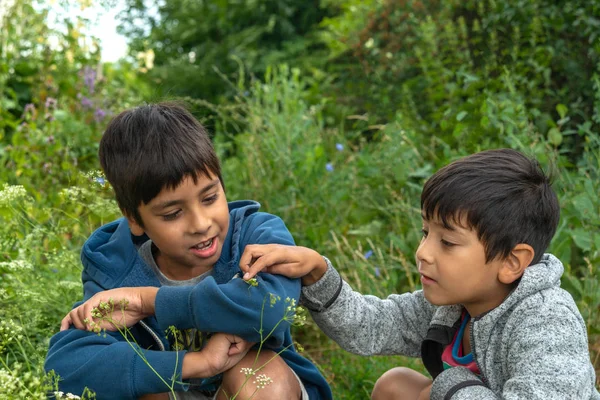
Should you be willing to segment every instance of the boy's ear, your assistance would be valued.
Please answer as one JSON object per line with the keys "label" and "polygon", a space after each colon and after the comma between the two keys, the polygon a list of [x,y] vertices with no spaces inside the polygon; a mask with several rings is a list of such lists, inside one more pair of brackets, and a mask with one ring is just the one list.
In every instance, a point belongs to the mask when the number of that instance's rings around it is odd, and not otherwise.
{"label": "boy's ear", "polygon": [[513,248],[507,258],[503,262],[498,274],[498,279],[505,284],[511,284],[521,277],[526,269],[533,260],[535,253],[534,249],[529,244],[520,243]]}
{"label": "boy's ear", "polygon": [[139,224],[136,221],[133,217],[127,214],[124,214],[128,221],[130,229],[132,234],[136,236],[140,236],[144,234],[145,232],[144,228]]}

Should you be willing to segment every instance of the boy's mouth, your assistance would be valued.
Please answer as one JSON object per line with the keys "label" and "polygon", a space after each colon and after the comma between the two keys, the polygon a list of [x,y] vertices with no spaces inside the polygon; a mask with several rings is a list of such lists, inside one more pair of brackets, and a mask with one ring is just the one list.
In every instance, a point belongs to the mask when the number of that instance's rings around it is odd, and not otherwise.
{"label": "boy's mouth", "polygon": [[201,242],[191,247],[194,249],[199,250],[203,250],[208,248],[212,245],[215,238],[212,238],[206,241],[202,242]]}
{"label": "boy's mouth", "polygon": [[423,274],[421,274],[421,283],[425,285],[435,283],[436,281],[428,276]]}
{"label": "boy's mouth", "polygon": [[210,239],[199,243],[195,245],[190,248],[191,252],[196,256],[202,258],[207,258],[211,257],[215,255],[217,251],[218,237],[214,237]]}

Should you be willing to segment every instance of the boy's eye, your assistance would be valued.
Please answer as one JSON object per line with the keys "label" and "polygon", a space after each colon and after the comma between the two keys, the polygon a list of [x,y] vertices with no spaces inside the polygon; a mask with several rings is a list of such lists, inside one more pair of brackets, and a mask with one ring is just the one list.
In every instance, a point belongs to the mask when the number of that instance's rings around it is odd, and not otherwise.
{"label": "boy's eye", "polygon": [[428,233],[428,231],[424,229],[422,229],[422,233],[423,237],[427,237]]}
{"label": "boy's eye", "polygon": [[218,198],[218,194],[215,194],[211,196],[204,199],[203,202],[210,204],[214,203],[217,199]]}
{"label": "boy's eye", "polygon": [[162,216],[163,220],[168,221],[174,220],[175,219],[180,215],[181,211],[182,210],[178,210],[174,212],[169,214],[167,214]]}
{"label": "boy's eye", "polygon": [[441,243],[445,246],[448,247],[452,247],[456,245],[457,244],[453,243],[447,241],[443,239],[441,239]]}

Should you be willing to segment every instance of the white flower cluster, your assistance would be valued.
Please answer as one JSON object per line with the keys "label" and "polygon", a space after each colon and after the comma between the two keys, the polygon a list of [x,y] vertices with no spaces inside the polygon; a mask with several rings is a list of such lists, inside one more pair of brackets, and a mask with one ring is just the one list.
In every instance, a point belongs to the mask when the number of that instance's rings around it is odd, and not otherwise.
{"label": "white flower cluster", "polygon": [[61,391],[56,391],[55,393],[54,391],[55,399],[61,399],[59,400],[66,399],[81,399],[81,397],[73,394],[71,393],[65,393]]}
{"label": "white flower cluster", "polygon": [[257,389],[262,389],[273,382],[271,378],[264,374],[259,374],[261,375],[256,376],[256,379],[252,382],[257,385]]}
{"label": "white flower cluster", "polygon": [[8,272],[22,271],[27,270],[31,270],[33,269],[33,265],[27,261],[18,259],[17,260],[13,260],[6,262],[0,262],[0,270],[4,270]]}
{"label": "white flower cluster", "polygon": [[23,334],[24,328],[13,320],[11,319],[2,319],[0,322],[0,353],[7,347],[10,342],[17,341],[23,339]]}
{"label": "white flower cluster", "polygon": [[255,374],[257,372],[250,368],[241,368],[240,372],[244,374],[246,376],[250,376]]}
{"label": "white flower cluster", "polygon": [[15,363],[10,366],[10,369],[0,368],[0,399],[21,400],[30,400],[38,399],[42,400],[46,397],[45,393],[39,393],[42,383],[40,378],[30,371],[26,371],[22,363]]}
{"label": "white flower cluster", "polygon": [[25,189],[22,185],[13,185],[5,184],[0,192],[0,207],[12,207],[15,203],[30,202],[31,200]]}
{"label": "white flower cluster", "polygon": [[85,196],[86,192],[83,188],[75,186],[73,186],[66,188],[62,189],[59,193],[59,195],[63,200],[67,201],[76,202],[82,200]]}
{"label": "white flower cluster", "polygon": [[19,387],[19,380],[8,371],[2,368],[0,371],[0,387],[8,393],[17,391]]}

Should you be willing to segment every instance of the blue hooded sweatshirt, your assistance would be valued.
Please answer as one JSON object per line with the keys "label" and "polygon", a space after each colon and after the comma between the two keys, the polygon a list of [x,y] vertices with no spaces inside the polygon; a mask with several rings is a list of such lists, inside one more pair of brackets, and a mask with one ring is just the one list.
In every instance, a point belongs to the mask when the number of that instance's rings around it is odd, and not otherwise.
{"label": "blue hooded sweatshirt", "polygon": [[[203,332],[225,332],[239,335],[248,341],[260,342],[261,315],[263,332],[274,331],[264,345],[277,352],[287,347],[280,355],[302,380],[311,400],[332,399],[331,390],[316,366],[297,353],[292,344],[289,323],[281,321],[287,306],[284,299],[288,298],[298,300],[300,293],[300,280],[262,273],[257,276],[258,286],[250,286],[241,279],[232,279],[240,273],[239,260],[246,245],[271,243],[293,245],[293,238],[279,217],[258,211],[260,204],[252,201],[229,202],[230,224],[221,255],[210,276],[193,286],[161,286],[157,276],[138,254],[137,246],[149,238],[132,236],[126,219],[122,218],[99,228],[89,238],[82,249],[84,301],[100,291],[121,287],[134,287],[149,286],[160,287],[155,300],[155,316],[144,319],[129,329],[137,343],[134,348],[117,332],[106,332],[106,336],[72,328],[55,334],[51,339],[45,366],[46,371],[54,370],[60,377],[59,388],[63,391],[81,395],[86,386],[95,392],[98,399],[135,399],[144,394],[166,392],[168,388],[163,381],[170,382],[173,375],[181,376],[184,351],[170,351],[166,331],[170,325],[181,330],[195,328]],[[185,383],[175,383],[174,391],[188,390],[189,385]],[[136,351],[141,353],[162,379],[150,369]],[[281,298],[270,308],[270,294]]]}

